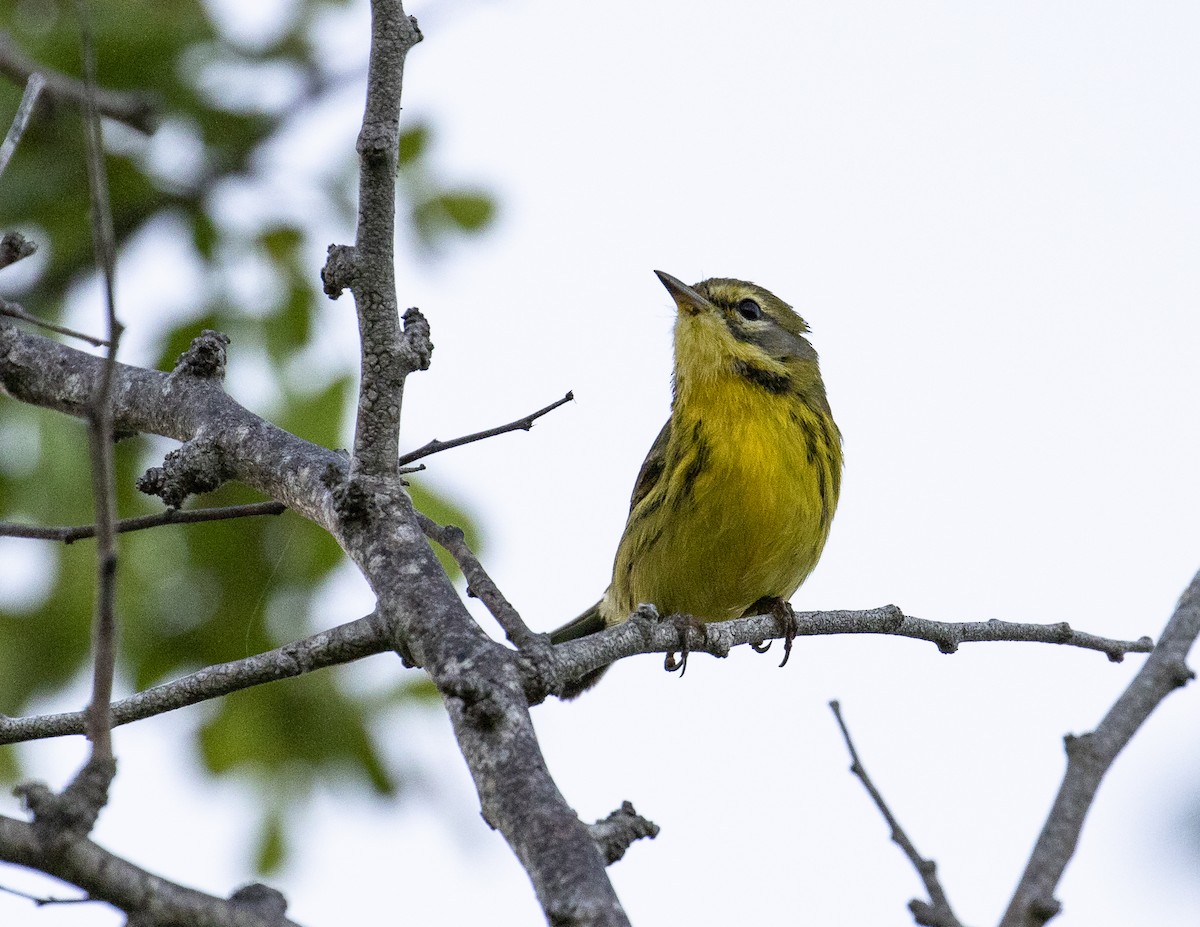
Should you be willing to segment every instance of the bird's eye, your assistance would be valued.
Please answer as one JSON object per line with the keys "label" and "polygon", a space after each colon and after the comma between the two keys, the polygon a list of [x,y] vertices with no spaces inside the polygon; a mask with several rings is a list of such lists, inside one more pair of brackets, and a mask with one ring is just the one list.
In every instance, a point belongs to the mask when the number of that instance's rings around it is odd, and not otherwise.
{"label": "bird's eye", "polygon": [[737,310],[745,319],[752,320],[760,320],[763,316],[762,309],[756,301],[747,297],[737,304]]}

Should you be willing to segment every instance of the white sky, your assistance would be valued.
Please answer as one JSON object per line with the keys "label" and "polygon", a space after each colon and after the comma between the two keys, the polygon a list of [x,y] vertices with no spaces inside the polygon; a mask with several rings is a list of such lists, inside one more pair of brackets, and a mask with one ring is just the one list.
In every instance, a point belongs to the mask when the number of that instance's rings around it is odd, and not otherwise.
{"label": "white sky", "polygon": [[[531,625],[547,630],[589,605],[604,590],[637,467],[668,411],[672,307],[652,268],[692,281],[713,275],[751,278],[795,305],[811,324],[847,455],[842,503],[823,561],[793,601],[799,609],[899,605],[915,616],[946,620],[1061,621],[1111,637],[1156,635],[1200,561],[1197,405],[1200,333],[1199,9],[1186,3],[602,3],[506,2],[411,5],[427,35],[407,62],[405,112],[436,118],[439,162],[450,177],[477,179],[500,194],[503,215],[495,232],[433,266],[406,253],[399,264],[403,305],[420,304],[434,327],[434,367],[408,385],[405,446],[509,421],[573,389],[578,399],[532,430],[433,458],[430,481],[477,513],[487,532],[486,566]],[[684,680],[664,674],[653,656],[624,662],[588,697],[535,710],[544,750],[566,798],[589,821],[629,800],[664,829],[610,870],[634,924],[911,924],[905,903],[921,889],[856,780],[825,702],[839,697],[868,767],[922,852],[935,858],[959,917],[972,925],[997,922],[1061,777],[1063,733],[1090,730],[1141,663],[1037,645],[970,645],[951,658],[914,641],[849,637],[800,641],[785,671],[774,654],[694,659]],[[436,777],[395,807],[324,795],[310,817],[309,844],[279,883],[300,923],[540,924],[530,886],[501,839],[486,828],[445,720],[433,714],[385,733],[396,762]],[[1061,889],[1062,925],[1195,924],[1200,895],[1196,871],[1199,689],[1173,695],[1110,772]],[[226,894],[248,871],[225,847],[249,826],[240,789],[197,782],[178,729],[199,719],[197,713],[121,729],[122,775],[98,837],[166,875]],[[357,89],[305,131],[307,148],[262,165],[286,191],[331,145],[351,143],[362,100]],[[39,911],[0,896],[0,923],[117,924],[101,912]],[[349,304],[328,311],[326,350],[354,357]],[[44,775],[61,780],[80,753],[70,744],[29,751]],[[347,67],[361,54],[359,21],[323,34]],[[347,583],[330,593],[330,623],[359,616],[366,605]],[[374,679],[399,669],[378,657],[361,671]]]}

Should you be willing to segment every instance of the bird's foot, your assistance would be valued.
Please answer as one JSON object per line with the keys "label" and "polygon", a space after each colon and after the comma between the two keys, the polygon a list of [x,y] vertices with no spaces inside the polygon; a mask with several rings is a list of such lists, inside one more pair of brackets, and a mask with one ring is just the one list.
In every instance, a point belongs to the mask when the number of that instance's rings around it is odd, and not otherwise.
{"label": "bird's foot", "polygon": [[776,598],[772,604],[771,612],[777,621],[783,624],[784,630],[784,646],[783,657],[779,665],[780,669],[788,662],[794,641],[799,629],[798,622],[793,608],[789,602],[781,598]]}
{"label": "bird's foot", "polygon": [[[757,601],[745,612],[743,617],[753,615],[769,613],[783,626],[784,654],[779,666],[783,667],[788,662],[794,641],[799,629],[794,610],[789,602],[779,597],[764,597]],[[755,643],[751,642],[749,646],[758,653],[765,653],[770,649],[771,641]]]}
{"label": "bird's foot", "polygon": [[681,678],[685,673],[689,654],[688,639],[688,631],[695,630],[706,637],[707,628],[704,622],[690,615],[673,614],[664,619],[674,626],[679,636],[680,648],[678,659],[675,652],[667,652],[664,661],[664,669],[668,672],[678,672]]}

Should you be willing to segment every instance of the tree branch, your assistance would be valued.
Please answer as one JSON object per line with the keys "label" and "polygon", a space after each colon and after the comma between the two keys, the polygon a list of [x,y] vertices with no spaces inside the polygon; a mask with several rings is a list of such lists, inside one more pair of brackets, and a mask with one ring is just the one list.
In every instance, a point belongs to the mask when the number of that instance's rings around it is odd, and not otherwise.
{"label": "tree branch", "polygon": [[[329,530],[364,574],[377,596],[377,612],[393,649],[427,670],[443,698],[457,739],[478,790],[484,818],[504,835],[528,874],[549,922],[577,927],[627,927],[628,923],[591,835],[557,789],[541,754],[513,650],[490,639],[471,618],[422,532],[398,476],[398,425],[404,377],[429,362],[428,325],[415,309],[406,313],[403,335],[398,331],[392,266],[396,116],[403,56],[419,35],[397,0],[372,0],[373,32],[367,113],[358,145],[363,165],[358,233],[354,249],[333,249],[324,274],[327,293],[353,284],[363,337],[363,372],[354,453],[350,461],[271,426],[229,399],[212,380],[178,369],[169,375],[115,365],[112,413],[117,428],[171,435],[211,461],[215,479],[241,479]],[[83,416],[102,372],[98,360],[0,321],[0,385],[17,399]],[[83,885],[77,873],[65,877]]]}
{"label": "tree branch", "polygon": [[[85,88],[81,81],[41,67],[18,49],[7,32],[0,30],[0,73],[17,83],[24,84],[34,72],[42,74],[46,80],[45,92],[59,100],[81,108],[85,99]],[[156,108],[151,98],[147,95],[99,89],[96,96],[97,107],[104,116],[117,120],[144,134],[151,134],[157,126]]]}
{"label": "tree branch", "polygon": [[0,148],[0,176],[3,174],[28,124],[38,98],[46,82],[41,74],[36,72],[29,75],[18,109]]}
{"label": "tree branch", "polygon": [[28,322],[46,330],[54,332],[85,341],[97,347],[109,345],[109,341],[43,320],[29,313],[20,305],[0,298],[0,315]]}
{"label": "tree branch", "polygon": [[530,631],[519,614],[495,584],[467,544],[462,530],[454,526],[441,526],[418,511],[417,518],[425,535],[443,547],[458,563],[468,584],[468,591],[480,598],[504,631],[509,641],[522,650],[548,646],[545,638]]}
{"label": "tree branch", "polygon": [[[167,525],[199,523],[249,517],[279,515],[288,509],[279,502],[264,502],[243,505],[186,510],[168,509],[153,515],[141,516],[117,521],[114,526],[116,533],[137,531]],[[94,537],[96,533],[96,525],[60,526],[34,526],[0,522],[0,536],[57,541],[68,545],[78,540]]]}
{"label": "tree branch", "polygon": [[[337,525],[329,492],[320,477],[327,468],[346,469],[346,456],[291,435],[245,409],[223,391],[219,376],[202,376],[186,365],[169,374],[116,363],[112,401],[114,430],[152,433],[187,442],[201,434],[225,463],[227,479],[238,479],[330,531]],[[13,398],[84,419],[97,380],[101,375],[104,360],[34,333],[26,332],[0,318],[0,386]]]}
{"label": "tree branch", "polygon": [[592,837],[608,865],[612,864],[620,860],[633,842],[639,839],[656,837],[661,830],[657,825],[638,814],[631,802],[625,800],[620,808],[588,827]]}
{"label": "tree branch", "polygon": [[116,625],[115,612],[117,552],[115,524],[116,516],[111,398],[115,373],[116,356],[124,326],[118,320],[115,307],[115,240],[107,176],[102,156],[103,136],[97,103],[96,60],[88,0],[77,0],[84,79],[83,125],[91,207],[90,214],[96,265],[103,282],[108,341],[101,376],[95,386],[88,410],[88,430],[96,527],[97,587],[92,638],[94,668],[92,697],[88,709],[88,738],[92,745],[91,763],[111,767],[109,778],[115,771],[108,712],[111,699],[116,656]]}
{"label": "tree branch", "polygon": [[[479,792],[484,817],[503,834],[529,874],[547,917],[583,927],[621,927],[628,923],[589,832],[557,790],[541,755],[515,653],[487,637],[467,612],[425,538],[401,486],[384,483],[371,493],[346,492],[347,458],[291,435],[250,413],[226,395],[216,381],[179,370],[171,374],[118,365],[113,396],[114,424],[118,429],[158,433],[186,442],[201,434],[219,451],[230,478],[241,480],[329,530],[356,563],[378,596],[377,609],[389,633],[389,645],[426,669],[443,696],[457,738]],[[14,398],[81,417],[100,367],[100,359],[0,321],[0,384]]]}
{"label": "tree branch", "polygon": [[893,814],[881,794],[868,775],[860,759],[847,726],[842,716],[839,701],[833,700],[829,704],[839,726],[852,760],[851,772],[858,777],[891,830],[891,838],[902,850],[919,875],[929,896],[929,904],[915,899],[908,904],[917,924],[927,927],[963,927],[953,911],[938,877],[934,860],[922,857]]}
{"label": "tree branch", "polygon": [[[724,658],[733,647],[785,637],[786,630],[775,616],[767,614],[683,628],[662,619],[651,609],[637,611],[629,620],[586,637],[556,645],[547,668],[532,660],[522,666],[530,700],[537,702],[558,690],[560,685],[617,660],[637,654],[674,652],[684,649]],[[961,643],[998,641],[1048,643],[1104,652],[1112,662],[1120,662],[1127,653],[1150,652],[1154,644],[1147,636],[1135,641],[1113,640],[1073,630],[1067,623],[1029,624],[998,621],[952,623],[926,620],[905,615],[897,606],[889,605],[873,609],[795,613],[796,637],[838,634],[885,634],[933,642],[944,653],[953,653]]]}
{"label": "tree branch", "polygon": [[[212,666],[111,703],[109,715],[113,727],[155,716],[265,683],[294,677],[326,667],[350,662],[391,649],[386,630],[373,614],[255,656]],[[0,745],[85,733],[86,719],[84,711],[10,719],[0,714]]]}
{"label": "tree branch", "polygon": [[547,768],[534,729],[515,651],[487,637],[467,612],[418,525],[409,497],[397,487],[392,493],[375,492],[370,520],[347,520],[343,535],[344,547],[369,580],[378,598],[378,609],[393,632],[393,647],[428,672],[443,698],[460,748],[479,793],[483,818],[503,835],[526,870],[549,923],[586,927],[627,927],[628,920],[606,874],[605,865],[588,831],[560,793]]}
{"label": "tree branch", "polygon": [[422,447],[400,456],[399,462],[401,466],[448,449],[464,445],[517,430],[530,430],[536,420],[568,402],[574,399],[573,392],[569,391],[564,397],[522,418],[504,425],[471,434],[447,441],[432,440]]}
{"label": "tree branch", "polygon": [[358,312],[361,347],[361,378],[351,471],[354,475],[396,477],[400,418],[404,383],[408,373],[427,368],[431,349],[428,326],[416,308],[406,311],[404,331],[400,331],[394,269],[395,176],[397,168],[400,102],[405,58],[409,50],[422,39],[415,20],[405,14],[400,0],[372,0],[372,30],[364,117],[357,144],[360,162],[359,202],[355,246],[332,246],[322,275],[326,293],[333,299],[349,286],[353,294]]}
{"label": "tree branch", "polygon": [[237,893],[228,900],[205,894],[161,878],[124,860],[83,837],[62,846],[47,847],[35,823],[28,823],[0,815],[0,859],[43,872],[80,887],[93,898],[107,902],[126,912],[144,917],[136,923],[153,924],[160,927],[299,927],[285,917],[264,917],[258,908],[241,900],[244,895]]}
{"label": "tree branch", "polygon": [[1137,674],[1092,733],[1066,737],[1067,768],[1058,793],[1000,927],[1040,927],[1055,916],[1062,907],[1053,895],[1065,868],[1074,853],[1086,817],[1103,778],[1117,756],[1149,716],[1166,697],[1195,677],[1186,664],[1186,656],[1200,632],[1200,573],[1196,574],[1183,594],[1158,643]]}

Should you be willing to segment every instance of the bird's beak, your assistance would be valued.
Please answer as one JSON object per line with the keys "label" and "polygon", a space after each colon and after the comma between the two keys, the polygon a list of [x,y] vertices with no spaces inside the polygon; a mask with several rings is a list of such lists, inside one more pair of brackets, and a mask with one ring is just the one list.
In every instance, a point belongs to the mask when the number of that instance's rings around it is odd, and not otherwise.
{"label": "bird's beak", "polygon": [[675,301],[679,311],[692,315],[714,310],[712,304],[694,289],[668,273],[656,270],[654,272]]}

